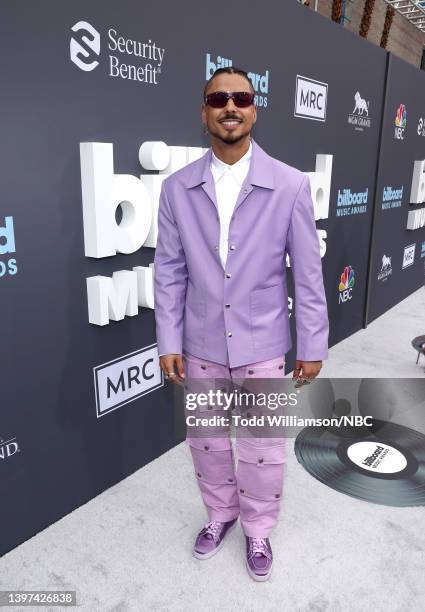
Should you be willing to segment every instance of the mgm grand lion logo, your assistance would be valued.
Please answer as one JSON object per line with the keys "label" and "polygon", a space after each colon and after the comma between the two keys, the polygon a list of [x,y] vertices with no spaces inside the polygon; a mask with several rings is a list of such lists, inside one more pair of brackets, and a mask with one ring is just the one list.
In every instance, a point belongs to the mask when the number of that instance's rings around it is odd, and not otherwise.
{"label": "mgm grand lion logo", "polygon": [[368,117],[369,113],[369,102],[362,98],[359,92],[357,91],[354,97],[355,101],[355,107],[351,114],[355,114],[362,115],[365,113]]}
{"label": "mgm grand lion logo", "polygon": [[392,274],[391,257],[387,256],[384,254],[382,258],[381,267],[380,271],[378,274],[378,280],[385,281]]}

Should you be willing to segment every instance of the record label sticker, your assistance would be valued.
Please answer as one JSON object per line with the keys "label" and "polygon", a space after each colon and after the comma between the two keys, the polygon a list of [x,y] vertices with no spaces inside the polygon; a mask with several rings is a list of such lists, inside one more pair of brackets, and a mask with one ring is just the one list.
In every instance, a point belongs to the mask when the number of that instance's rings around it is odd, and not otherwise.
{"label": "record label sticker", "polygon": [[352,444],[347,450],[347,455],[352,462],[363,469],[381,473],[394,473],[402,471],[407,466],[407,461],[405,457],[400,451],[393,447],[380,442],[366,441],[360,441]]}

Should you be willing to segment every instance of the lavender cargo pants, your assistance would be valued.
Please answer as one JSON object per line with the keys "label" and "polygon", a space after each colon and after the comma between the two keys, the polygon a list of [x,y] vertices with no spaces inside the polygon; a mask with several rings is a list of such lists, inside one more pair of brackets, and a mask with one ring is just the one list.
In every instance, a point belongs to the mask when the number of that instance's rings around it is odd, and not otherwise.
{"label": "lavender cargo pants", "polygon": [[[258,438],[236,436],[236,449],[237,467],[235,472],[234,458],[230,436],[230,428],[218,436],[208,437],[191,437],[189,426],[186,439],[192,455],[196,476],[204,504],[210,520],[229,521],[240,515],[241,525],[246,536],[260,538],[267,538],[278,520],[283,483],[283,468],[285,453],[285,438],[278,437]],[[246,380],[252,378],[284,378],[284,356],[235,368],[203,359],[185,352],[183,356],[187,381],[198,379],[209,379]]]}

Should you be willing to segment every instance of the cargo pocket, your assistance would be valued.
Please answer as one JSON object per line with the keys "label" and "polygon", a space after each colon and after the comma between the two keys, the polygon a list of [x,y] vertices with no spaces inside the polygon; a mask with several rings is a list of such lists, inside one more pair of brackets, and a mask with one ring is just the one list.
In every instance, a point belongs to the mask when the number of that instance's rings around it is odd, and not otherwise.
{"label": "cargo pocket", "polygon": [[239,442],[237,448],[237,456],[238,460],[237,471],[237,479],[239,495],[267,502],[277,501],[281,498],[283,483],[283,468],[285,452],[285,448],[284,444],[267,447],[257,447],[245,444]]}
{"label": "cargo pocket", "polygon": [[224,521],[229,520],[239,514],[239,507],[232,449],[208,451],[199,449],[194,446],[190,446],[195,470],[195,474],[201,494],[211,520],[215,519]]}

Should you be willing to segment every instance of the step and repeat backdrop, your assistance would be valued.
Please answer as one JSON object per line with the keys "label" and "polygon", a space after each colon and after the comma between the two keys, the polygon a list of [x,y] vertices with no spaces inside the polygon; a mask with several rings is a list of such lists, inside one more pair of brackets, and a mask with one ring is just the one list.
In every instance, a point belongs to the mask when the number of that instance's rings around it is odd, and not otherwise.
{"label": "step and repeat backdrop", "polygon": [[[61,4],[46,0],[35,3],[5,1],[0,27],[3,46],[1,111],[0,286],[1,347],[0,388],[0,475],[4,500],[0,512],[3,534],[0,550],[3,554],[180,442],[184,434],[176,430],[171,403],[174,395],[161,376],[156,345],[153,303],[153,267],[158,199],[163,178],[203,154],[209,145],[201,124],[202,90],[216,68],[231,64],[247,70],[257,92],[258,117],[252,136],[269,154],[304,171],[310,177],[328,302],[331,346],[351,334],[422,285],[425,250],[424,213],[425,106],[421,106],[425,84],[425,75],[404,63],[387,54],[295,2],[279,3],[266,0],[254,15],[243,3],[232,4],[233,26],[228,25],[229,4],[218,0],[210,12],[194,0],[162,4],[127,0],[105,3],[99,0]],[[295,307],[291,273],[288,267],[291,326],[295,346]],[[295,351],[290,351],[287,364],[292,370]]]}
{"label": "step and repeat backdrop", "polygon": [[389,62],[383,118],[373,231],[372,254],[370,261],[369,292],[367,304],[367,322],[372,321],[418,288],[424,281],[425,245],[425,73],[389,54]]}

